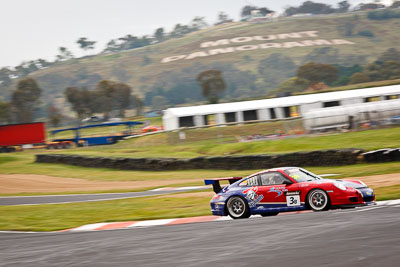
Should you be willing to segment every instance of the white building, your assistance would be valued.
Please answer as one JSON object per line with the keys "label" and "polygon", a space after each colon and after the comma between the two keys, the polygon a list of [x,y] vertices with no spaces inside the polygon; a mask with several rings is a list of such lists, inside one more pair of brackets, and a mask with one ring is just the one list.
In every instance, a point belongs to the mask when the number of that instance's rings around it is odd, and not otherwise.
{"label": "white building", "polygon": [[385,121],[391,118],[400,117],[400,99],[394,99],[386,101],[379,101],[350,105],[346,106],[317,109],[311,110],[303,114],[304,122],[304,126],[307,131],[317,130],[331,128],[349,127],[350,120],[359,123],[375,121],[385,125]]}
{"label": "white building", "polygon": [[264,121],[284,119],[300,116],[311,110],[316,109],[338,106],[348,106],[361,103],[394,99],[400,98],[400,85],[388,86],[351,90],[293,96],[260,100],[204,105],[186,107],[170,108],[165,111],[163,117],[163,123],[165,130],[175,130],[182,127],[199,127],[213,124],[238,123],[257,120]]}

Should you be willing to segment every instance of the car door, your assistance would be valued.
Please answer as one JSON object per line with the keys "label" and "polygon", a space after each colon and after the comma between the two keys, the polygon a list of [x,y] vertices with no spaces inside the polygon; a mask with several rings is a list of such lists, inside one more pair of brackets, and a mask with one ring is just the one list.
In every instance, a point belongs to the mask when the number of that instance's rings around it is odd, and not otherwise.
{"label": "car door", "polygon": [[[271,171],[273,172],[266,172],[260,174],[260,181],[259,192],[263,197],[262,201],[259,203],[264,205],[267,208],[283,208],[295,206],[301,206],[300,199],[297,195],[298,193],[298,185],[289,180],[289,179],[279,172]],[[291,184],[285,184],[284,181],[285,181]]]}

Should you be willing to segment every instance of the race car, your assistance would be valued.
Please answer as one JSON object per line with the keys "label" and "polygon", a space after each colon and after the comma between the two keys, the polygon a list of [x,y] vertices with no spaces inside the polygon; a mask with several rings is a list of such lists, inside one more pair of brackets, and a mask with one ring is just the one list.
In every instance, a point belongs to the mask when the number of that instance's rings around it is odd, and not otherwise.
{"label": "race car", "polygon": [[[333,208],[348,208],[375,204],[375,192],[360,180],[338,180],[324,179],[317,175],[302,168],[296,167],[281,167],[262,171],[243,178],[241,177],[230,177],[211,179],[205,179],[205,185],[212,185],[215,193],[210,202],[212,215],[224,216],[228,215],[234,219],[247,218],[251,215],[258,214],[265,216],[274,216],[281,212],[306,210],[321,211]],[[229,181],[230,185],[221,188],[220,181]]]}

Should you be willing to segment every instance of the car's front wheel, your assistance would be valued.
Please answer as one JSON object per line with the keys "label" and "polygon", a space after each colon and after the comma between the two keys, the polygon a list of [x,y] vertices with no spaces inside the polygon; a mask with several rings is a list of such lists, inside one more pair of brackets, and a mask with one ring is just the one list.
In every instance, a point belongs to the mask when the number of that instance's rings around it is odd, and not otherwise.
{"label": "car's front wheel", "polygon": [[307,202],[310,208],[315,211],[321,211],[329,209],[329,197],[325,191],[320,189],[315,189],[309,192],[307,199]]}
{"label": "car's front wheel", "polygon": [[236,219],[246,218],[250,217],[250,211],[249,207],[247,203],[243,198],[236,196],[234,196],[229,199],[227,203],[227,209],[228,213],[231,218]]}

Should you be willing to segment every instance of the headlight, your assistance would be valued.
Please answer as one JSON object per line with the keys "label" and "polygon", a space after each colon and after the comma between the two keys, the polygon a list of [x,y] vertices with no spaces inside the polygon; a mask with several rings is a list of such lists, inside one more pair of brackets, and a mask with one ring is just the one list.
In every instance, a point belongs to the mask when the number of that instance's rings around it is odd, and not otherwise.
{"label": "headlight", "polygon": [[334,186],[342,190],[346,190],[346,188],[343,184],[336,182],[332,183],[334,184]]}

